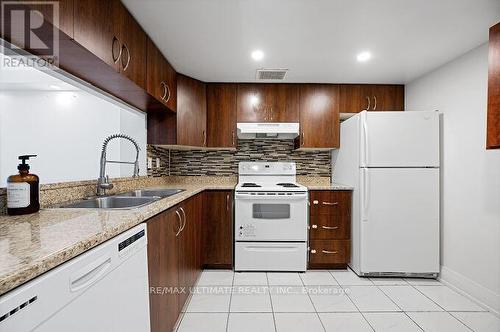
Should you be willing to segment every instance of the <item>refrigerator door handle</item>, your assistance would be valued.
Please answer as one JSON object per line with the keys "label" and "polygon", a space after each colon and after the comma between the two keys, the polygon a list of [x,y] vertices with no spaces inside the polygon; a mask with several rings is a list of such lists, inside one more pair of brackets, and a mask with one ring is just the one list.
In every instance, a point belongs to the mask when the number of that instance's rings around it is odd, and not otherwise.
{"label": "refrigerator door handle", "polygon": [[364,138],[364,145],[363,149],[364,157],[364,166],[367,167],[368,159],[368,142],[369,144],[368,137],[368,130],[366,120],[366,115],[367,117],[366,113],[363,117],[363,122],[362,122]]}
{"label": "refrigerator door handle", "polygon": [[362,220],[364,221],[368,221],[367,217],[369,198],[369,188],[368,184],[369,178],[368,173],[368,169],[363,169],[363,207],[362,212],[363,210]]}

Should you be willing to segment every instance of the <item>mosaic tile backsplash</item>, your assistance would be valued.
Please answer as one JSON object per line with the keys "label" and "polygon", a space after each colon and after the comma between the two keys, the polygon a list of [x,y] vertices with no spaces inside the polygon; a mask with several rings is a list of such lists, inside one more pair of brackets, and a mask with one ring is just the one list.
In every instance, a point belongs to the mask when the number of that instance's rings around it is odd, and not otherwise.
{"label": "mosaic tile backsplash", "polygon": [[178,176],[222,176],[238,174],[238,163],[242,161],[293,161],[297,163],[297,175],[302,175],[322,177],[329,177],[331,172],[331,153],[327,151],[295,151],[293,140],[239,140],[237,151],[219,150],[177,150],[148,145],[148,157],[153,157],[153,166],[157,157],[161,159],[161,166],[148,171],[148,175],[153,176],[173,175]]}

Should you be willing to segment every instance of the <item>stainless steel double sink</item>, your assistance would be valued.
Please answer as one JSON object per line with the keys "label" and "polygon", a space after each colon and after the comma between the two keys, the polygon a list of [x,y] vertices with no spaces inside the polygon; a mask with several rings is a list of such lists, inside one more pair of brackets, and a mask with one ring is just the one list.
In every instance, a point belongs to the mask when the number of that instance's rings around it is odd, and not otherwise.
{"label": "stainless steel double sink", "polygon": [[131,209],[145,206],[157,200],[175,195],[186,190],[182,189],[144,189],[103,197],[94,197],[75,202],[69,204],[61,205],[60,208],[83,208],[106,209]]}

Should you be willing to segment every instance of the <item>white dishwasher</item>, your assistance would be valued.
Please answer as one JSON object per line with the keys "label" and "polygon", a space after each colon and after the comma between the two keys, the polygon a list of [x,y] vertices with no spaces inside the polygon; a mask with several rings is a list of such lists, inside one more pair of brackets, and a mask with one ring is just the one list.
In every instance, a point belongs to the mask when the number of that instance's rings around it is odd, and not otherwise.
{"label": "white dishwasher", "polygon": [[147,240],[145,224],[141,224],[94,248],[0,297],[0,332],[38,331],[65,332],[67,331],[104,332],[150,331],[147,253]]}

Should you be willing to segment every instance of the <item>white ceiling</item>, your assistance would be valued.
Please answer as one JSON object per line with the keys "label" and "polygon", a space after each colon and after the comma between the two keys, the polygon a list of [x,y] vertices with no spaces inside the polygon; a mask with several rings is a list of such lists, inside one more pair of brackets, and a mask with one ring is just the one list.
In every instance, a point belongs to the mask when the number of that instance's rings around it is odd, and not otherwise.
{"label": "white ceiling", "polygon": [[[487,41],[489,27],[500,20],[500,0],[122,0],[162,51],[178,72],[206,81],[254,81],[256,68],[290,68],[286,81],[291,82],[388,83],[406,83]],[[365,50],[371,51],[373,59],[366,63],[357,63],[356,54]],[[258,63],[251,59],[250,54],[253,49],[261,49],[266,57]]]}

